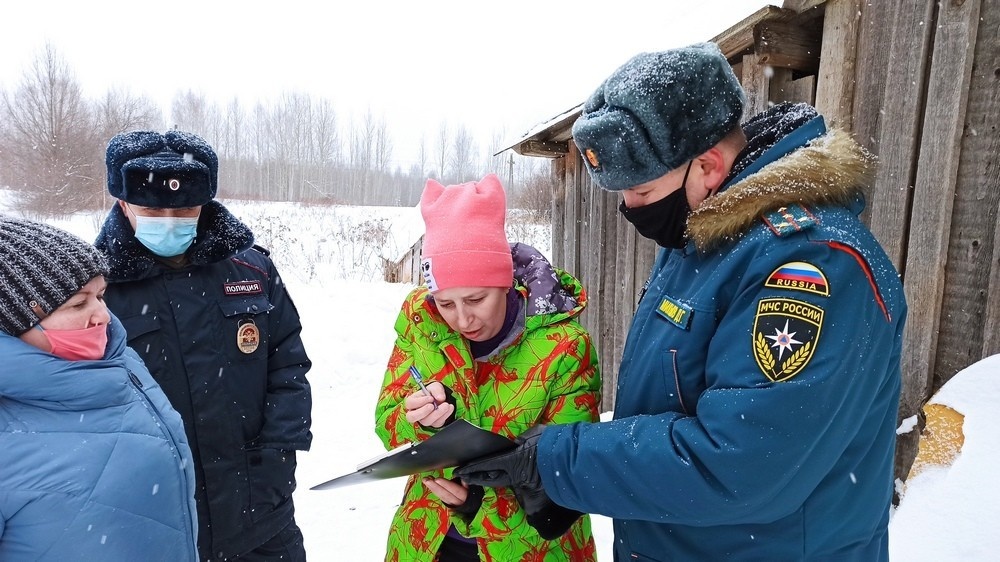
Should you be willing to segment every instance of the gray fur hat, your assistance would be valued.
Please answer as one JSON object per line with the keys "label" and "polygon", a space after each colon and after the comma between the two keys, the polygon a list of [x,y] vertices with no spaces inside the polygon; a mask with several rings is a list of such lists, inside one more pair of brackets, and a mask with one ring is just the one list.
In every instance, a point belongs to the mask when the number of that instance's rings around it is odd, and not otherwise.
{"label": "gray fur hat", "polygon": [[699,43],[687,47],[637,55],[613,72],[585,103],[581,115],[573,125],[572,134],[594,182],[606,190],[621,191],[658,178],[711,148],[739,124],[746,100],[746,96],[729,63],[715,43]]}
{"label": "gray fur hat", "polygon": [[94,246],[67,232],[44,224],[0,215],[0,331],[18,337],[41,320],[35,308],[45,316],[63,304],[95,277],[106,274],[108,270],[106,261]]}

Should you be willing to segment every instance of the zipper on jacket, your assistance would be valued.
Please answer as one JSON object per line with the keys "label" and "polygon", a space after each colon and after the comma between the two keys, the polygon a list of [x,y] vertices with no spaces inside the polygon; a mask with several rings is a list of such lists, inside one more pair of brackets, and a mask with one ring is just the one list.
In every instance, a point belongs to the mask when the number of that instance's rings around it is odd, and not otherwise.
{"label": "zipper on jacket", "polygon": [[[183,461],[182,449],[172,433],[168,428],[169,426],[159,410],[153,403],[144,390],[144,386],[138,376],[130,369],[125,361],[122,361],[122,366],[126,371],[131,382],[135,386],[142,397],[146,407],[155,417],[157,425],[162,428],[164,436],[166,437],[177,452],[179,458]],[[194,554],[198,552],[196,541],[197,533],[197,524],[195,516],[191,513],[187,500],[183,497],[182,505],[186,516],[186,520],[192,524],[192,532],[189,536],[189,550],[193,549]],[[179,470],[186,480],[186,472],[183,466],[179,466]],[[191,487],[196,489],[196,484],[192,482]]]}

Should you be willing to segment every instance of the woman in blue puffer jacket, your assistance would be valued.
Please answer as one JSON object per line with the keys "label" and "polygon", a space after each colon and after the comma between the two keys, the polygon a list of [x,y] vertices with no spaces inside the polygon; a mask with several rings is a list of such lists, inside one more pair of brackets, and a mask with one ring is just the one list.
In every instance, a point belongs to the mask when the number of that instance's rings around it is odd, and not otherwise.
{"label": "woman in blue puffer jacket", "polygon": [[69,233],[37,223],[0,217],[0,397],[0,555],[0,560],[155,560],[174,561],[197,560],[193,465],[180,418],[134,351],[126,346],[125,330],[103,303],[105,262],[95,248]]}

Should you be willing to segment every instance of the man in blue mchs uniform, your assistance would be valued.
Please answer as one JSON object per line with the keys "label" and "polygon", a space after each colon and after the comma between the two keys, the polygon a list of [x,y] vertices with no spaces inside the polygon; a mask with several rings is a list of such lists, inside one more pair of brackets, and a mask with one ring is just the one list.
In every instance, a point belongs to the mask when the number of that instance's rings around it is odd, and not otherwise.
{"label": "man in blue mchs uniform", "polygon": [[662,246],[633,320],[619,371],[614,421],[533,428],[512,453],[462,466],[456,473],[475,485],[509,486],[534,509],[550,501],[567,508],[614,517],[615,560],[885,560],[900,379],[900,350],[906,307],[897,271],[858,216],[873,159],[843,131],[829,130],[813,108],[803,104],[778,104],[740,126],[745,96],[724,56],[714,44],[700,44],[663,52],[638,54],[613,73],[586,102],[572,132],[593,180],[604,189],[622,192],[621,212],[639,233]]}
{"label": "man in blue mchs uniform", "polygon": [[198,550],[202,560],[305,560],[302,534],[295,523],[292,493],[295,487],[296,451],[310,448],[311,394],[306,374],[311,365],[301,342],[299,316],[266,250],[253,245],[253,233],[216,200],[218,159],[212,147],[196,135],[179,131],[136,131],[115,135],[107,147],[108,190],[118,201],[107,217],[95,244],[106,256],[110,266],[105,302],[126,328],[129,346],[137,351],[181,417],[194,456],[198,521]]}

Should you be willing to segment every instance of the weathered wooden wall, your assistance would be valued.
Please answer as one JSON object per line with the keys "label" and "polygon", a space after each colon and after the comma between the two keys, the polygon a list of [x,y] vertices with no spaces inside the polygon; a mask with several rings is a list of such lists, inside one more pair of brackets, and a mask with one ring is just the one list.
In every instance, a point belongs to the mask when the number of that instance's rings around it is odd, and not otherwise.
{"label": "weathered wooden wall", "polygon": [[[1000,349],[995,344],[997,304],[991,289],[991,276],[997,276],[996,244],[1000,187],[997,177],[998,55],[997,27],[1000,10],[996,2],[973,0],[942,2],[923,0],[916,2],[896,1],[863,5],[857,55],[856,94],[853,113],[855,136],[879,156],[879,169],[870,194],[867,221],[901,273],[909,307],[902,366],[904,381],[899,417],[916,416],[933,392],[962,368]],[[919,433],[901,434],[897,454],[897,476],[904,476],[915,455]]]}
{"label": "weathered wooden wall", "polygon": [[[589,304],[581,317],[581,322],[591,334],[598,348],[604,386],[602,410],[613,409],[616,375],[626,336],[639,295],[655,258],[656,248],[654,243],[637,235],[634,228],[617,212],[618,195],[594,188],[578,151],[574,150],[554,161],[553,171],[564,180],[556,182],[553,193],[553,234],[553,262],[581,279],[588,294]],[[575,222],[577,228],[568,227]]]}
{"label": "weathered wooden wall", "polygon": [[383,280],[392,283],[398,283],[421,284],[423,280],[420,270],[421,255],[423,243],[422,235],[397,261],[388,260],[384,260],[383,265]]}

